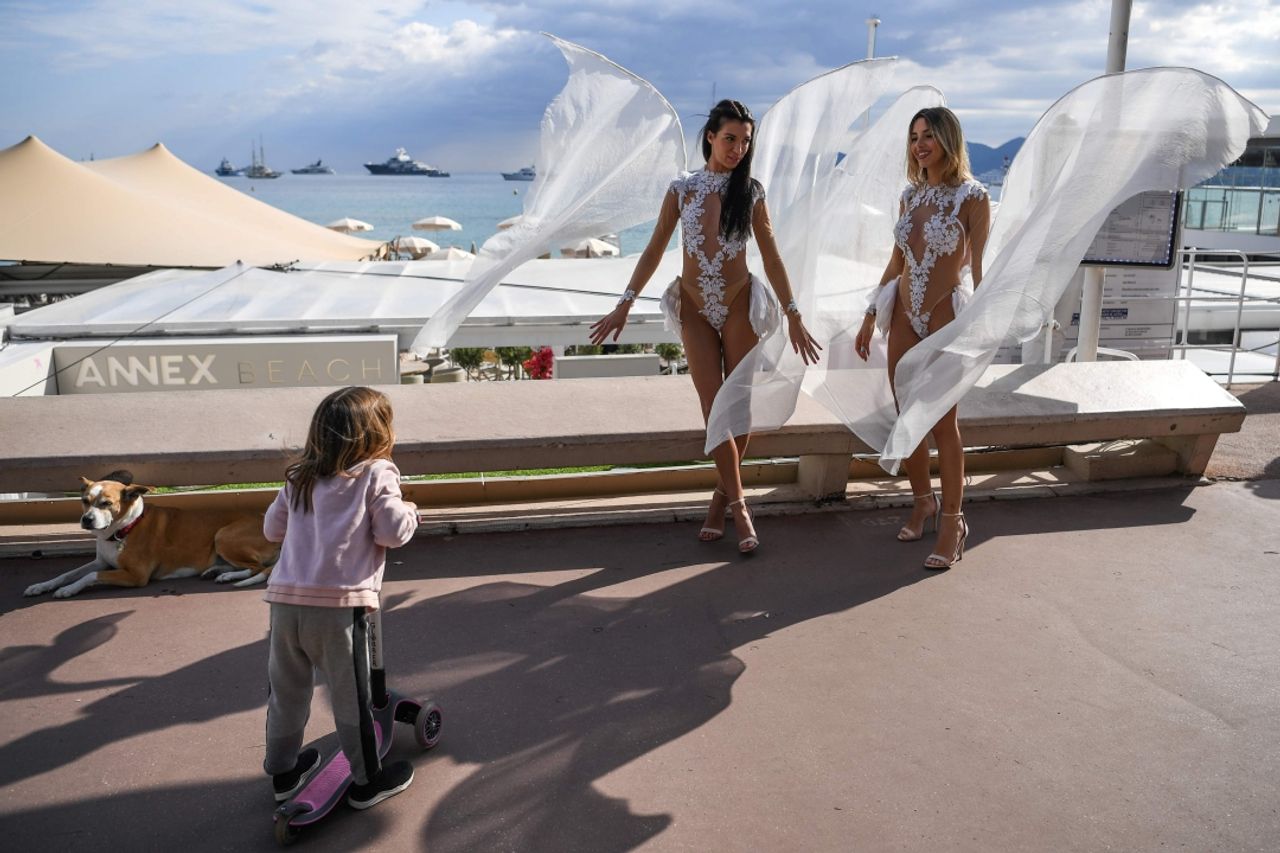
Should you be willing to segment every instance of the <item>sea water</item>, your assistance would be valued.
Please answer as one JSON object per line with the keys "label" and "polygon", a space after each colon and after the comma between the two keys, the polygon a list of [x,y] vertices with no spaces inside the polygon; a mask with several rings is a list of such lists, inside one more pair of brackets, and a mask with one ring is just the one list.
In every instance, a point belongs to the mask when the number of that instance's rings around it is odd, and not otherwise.
{"label": "sea water", "polygon": [[[478,247],[497,232],[498,222],[522,213],[525,196],[534,183],[507,181],[496,173],[455,174],[451,177],[347,175],[285,175],[276,179],[251,179],[243,177],[222,177],[218,180],[272,206],[320,225],[346,217],[370,223],[374,230],[353,235],[378,241],[390,241],[399,236],[420,236],[444,247],[453,246],[470,251],[473,243]],[[654,223],[650,222],[619,233],[623,254],[641,252],[649,238]],[[446,216],[462,225],[461,231],[413,231],[412,222],[435,215]]]}

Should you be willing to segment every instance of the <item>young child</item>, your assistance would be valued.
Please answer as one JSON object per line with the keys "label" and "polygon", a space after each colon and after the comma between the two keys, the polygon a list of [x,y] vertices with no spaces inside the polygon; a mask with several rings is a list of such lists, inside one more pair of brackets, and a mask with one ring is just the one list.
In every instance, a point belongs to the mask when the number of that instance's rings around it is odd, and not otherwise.
{"label": "young child", "polygon": [[283,543],[279,559],[272,570],[264,600],[270,602],[269,700],[267,713],[265,771],[272,776],[276,801],[287,800],[300,790],[321,766],[316,748],[299,753],[311,705],[314,669],[321,670],[329,689],[338,738],[353,775],[347,803],[358,809],[368,808],[406,789],[413,780],[413,767],[404,760],[380,767],[370,706],[370,654],[366,614],[377,608],[387,549],[408,543],[418,524],[416,505],[402,500],[398,469],[390,460],[394,440],[391,403],[384,394],[366,387],[346,387],[327,396],[312,417],[305,450],[286,470],[286,484],[264,516],[265,538]]}

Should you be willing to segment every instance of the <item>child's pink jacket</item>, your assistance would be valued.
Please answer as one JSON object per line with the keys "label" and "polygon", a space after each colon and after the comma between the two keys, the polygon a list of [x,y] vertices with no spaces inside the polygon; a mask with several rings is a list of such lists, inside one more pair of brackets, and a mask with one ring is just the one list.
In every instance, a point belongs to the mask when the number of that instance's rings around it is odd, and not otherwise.
{"label": "child's pink jacket", "polygon": [[417,513],[402,498],[397,467],[390,460],[380,459],[353,466],[345,475],[316,480],[312,494],[312,512],[290,509],[291,485],[281,489],[264,517],[264,534],[268,540],[283,543],[279,560],[271,570],[265,600],[269,602],[328,607],[377,607],[387,548],[403,546],[410,540],[418,524]]}

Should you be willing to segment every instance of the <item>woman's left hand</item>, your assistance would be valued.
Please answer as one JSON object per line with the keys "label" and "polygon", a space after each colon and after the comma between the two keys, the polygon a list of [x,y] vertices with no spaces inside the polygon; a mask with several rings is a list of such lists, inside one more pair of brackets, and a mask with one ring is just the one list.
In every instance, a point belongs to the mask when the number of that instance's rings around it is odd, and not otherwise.
{"label": "woman's left hand", "polygon": [[815,364],[819,361],[819,352],[822,348],[804,326],[802,318],[798,314],[788,312],[788,330],[793,350],[801,355],[806,365]]}

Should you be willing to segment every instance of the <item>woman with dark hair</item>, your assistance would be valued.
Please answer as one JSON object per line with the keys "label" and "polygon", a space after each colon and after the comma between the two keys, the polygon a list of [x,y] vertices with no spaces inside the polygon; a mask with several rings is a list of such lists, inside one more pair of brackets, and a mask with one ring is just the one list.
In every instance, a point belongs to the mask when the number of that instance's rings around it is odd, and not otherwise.
{"label": "woman with dark hair", "polygon": [[[894,228],[895,248],[855,341],[856,353],[867,360],[873,329],[878,326],[888,339],[888,368],[890,383],[893,387],[897,365],[912,347],[953,320],[981,281],[983,252],[989,232],[990,210],[987,192],[971,175],[961,127],[956,115],[943,106],[918,110],[909,124],[906,157],[907,187],[900,200],[900,217]],[[938,452],[942,499],[932,490],[927,443],[922,441],[904,462],[914,501],[912,516],[896,537],[908,543],[923,538],[925,524],[931,520],[938,536],[934,551],[924,562],[925,569],[946,569],[961,558],[969,529],[963,514],[964,450],[957,423],[957,409],[953,405],[931,429]],[[971,283],[964,278],[971,271]]]}
{"label": "woman with dark hair", "polygon": [[[678,223],[681,227],[682,272],[665,293],[661,303],[669,323],[680,330],[691,375],[700,400],[705,421],[723,381],[762,338],[777,329],[779,306],[784,304],[791,344],[807,363],[817,362],[819,346],[804,327],[785,269],[777,249],[761,184],[750,176],[756,122],[747,108],[738,101],[722,100],[711,111],[701,133],[705,168],[679,176],[668,189],[652,236],[616,309],[592,326],[592,344],[620,336],[635,298],[655,271]],[[719,479],[698,538],[710,542],[723,537],[725,509],[732,510],[741,553],[752,552],[760,545],[744,497],[739,468],[750,436],[744,435],[718,445],[712,452]],[[752,234],[756,237],[772,292],[747,270],[745,245]]]}

